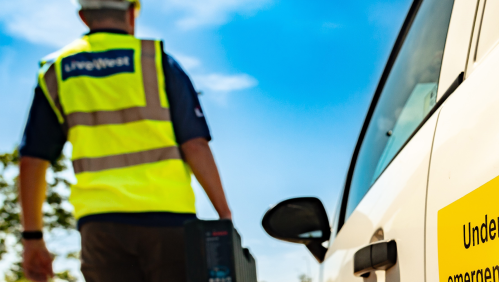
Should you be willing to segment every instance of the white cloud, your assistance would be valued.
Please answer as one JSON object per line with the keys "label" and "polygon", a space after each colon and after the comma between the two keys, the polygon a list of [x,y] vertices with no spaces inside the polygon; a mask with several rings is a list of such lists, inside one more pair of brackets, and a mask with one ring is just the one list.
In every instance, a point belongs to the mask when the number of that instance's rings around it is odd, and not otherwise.
{"label": "white cloud", "polygon": [[[76,6],[68,0],[17,0],[15,1],[4,1],[0,10],[0,24],[4,26],[4,30],[13,37],[20,38],[39,45],[45,45],[60,48],[79,37],[85,32],[86,28],[78,19]],[[182,28],[192,28],[204,25],[218,25],[226,23],[234,14],[248,15],[273,0],[151,0],[145,2],[146,8],[156,10],[165,8],[169,12],[178,15],[177,24]],[[227,74],[213,73],[203,68],[202,62],[198,58],[179,52],[171,52],[186,71],[192,75],[193,80],[200,90],[218,95],[217,99],[225,103],[227,94],[234,91],[251,88],[259,84],[256,79],[246,74]],[[158,30],[145,25],[140,25],[138,29],[138,35],[142,37],[161,37],[162,33]]]}
{"label": "white cloud", "polygon": [[198,87],[202,89],[219,92],[228,92],[246,89],[251,88],[257,85],[258,81],[254,78],[246,74],[231,75],[227,75],[219,74],[213,73],[215,74],[201,75],[192,75],[193,79]]}
{"label": "white cloud", "polygon": [[[78,19],[76,6],[68,0],[18,0],[14,1],[3,1],[0,11],[0,22],[5,28],[6,32],[15,37],[25,39],[33,43],[57,47],[61,47],[85,32],[86,28]],[[235,14],[248,15],[269,4],[273,0],[151,0],[144,2],[146,9],[155,10],[162,10],[175,16],[177,26],[188,29],[208,25],[218,25],[225,24]],[[146,26],[138,29],[147,30]]]}
{"label": "white cloud", "polygon": [[195,57],[185,55],[176,53],[173,53],[174,58],[176,59],[183,68],[184,69],[189,72],[196,68],[198,68],[201,64],[200,60]]}
{"label": "white cloud", "polygon": [[[180,17],[176,22],[177,25],[183,28],[189,29],[207,25],[219,25],[224,24],[233,16],[237,14],[242,15],[248,15],[253,13],[271,3],[271,0],[166,0],[168,1],[161,0],[166,11],[180,13]],[[160,2],[160,0],[156,0],[156,4]]]}
{"label": "white cloud", "polygon": [[15,1],[3,1],[0,11],[0,21],[5,27],[6,32],[14,37],[21,38],[33,43],[57,47],[63,46],[79,36],[85,31],[84,25],[79,22],[76,13],[76,8],[70,1],[54,0],[17,0]]}
{"label": "white cloud", "polygon": [[191,76],[192,80],[198,91],[209,94],[209,98],[214,101],[221,106],[227,106],[229,94],[235,91],[247,89],[255,87],[258,83],[256,79],[249,75],[245,74],[228,75],[216,73],[209,74],[194,74]]}

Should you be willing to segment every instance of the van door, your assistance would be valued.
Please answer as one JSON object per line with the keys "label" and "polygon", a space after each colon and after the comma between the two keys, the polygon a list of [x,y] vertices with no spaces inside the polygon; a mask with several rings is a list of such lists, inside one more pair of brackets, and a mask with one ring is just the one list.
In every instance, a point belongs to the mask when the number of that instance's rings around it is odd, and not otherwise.
{"label": "van door", "polygon": [[499,281],[499,240],[497,231],[499,227],[499,82],[499,1],[489,0],[481,0],[478,7],[466,72],[466,80],[446,101],[441,112],[435,137],[429,175],[428,191],[426,260],[427,266],[427,281],[466,282]]}
{"label": "van door", "polygon": [[[376,92],[353,157],[346,184],[339,222],[340,229],[327,254],[330,258],[325,263],[325,282],[370,281],[424,281],[424,236],[426,192],[431,149],[438,116],[438,104],[437,98],[442,61],[454,0],[426,0],[414,2],[400,34]],[[361,248],[373,242],[395,240],[398,248],[398,262],[387,271],[372,272],[367,278],[354,277],[354,255]]]}

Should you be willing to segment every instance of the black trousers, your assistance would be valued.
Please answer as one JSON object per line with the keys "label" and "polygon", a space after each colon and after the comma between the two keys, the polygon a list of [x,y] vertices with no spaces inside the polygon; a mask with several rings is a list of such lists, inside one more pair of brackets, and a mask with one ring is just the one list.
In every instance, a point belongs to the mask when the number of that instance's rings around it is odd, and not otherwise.
{"label": "black trousers", "polygon": [[185,255],[185,248],[183,227],[144,227],[124,224],[103,222],[90,222],[83,225],[80,230],[82,240],[81,263],[81,270],[87,282],[128,282],[186,282]]}

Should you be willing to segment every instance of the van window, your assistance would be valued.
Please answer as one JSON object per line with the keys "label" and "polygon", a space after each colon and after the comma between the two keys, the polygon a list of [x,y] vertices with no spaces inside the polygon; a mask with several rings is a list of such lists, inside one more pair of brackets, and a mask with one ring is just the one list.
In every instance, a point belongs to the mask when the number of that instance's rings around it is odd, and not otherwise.
{"label": "van window", "polygon": [[476,50],[475,61],[480,61],[483,56],[486,55],[499,40],[499,1],[493,0],[487,0],[485,4],[485,8],[482,20],[478,44],[478,48]]}
{"label": "van window", "polygon": [[346,206],[345,220],[350,216],[369,189],[407,141],[436,103],[436,96],[444,48],[454,0],[426,0],[422,3],[389,74],[366,131],[355,166]]}

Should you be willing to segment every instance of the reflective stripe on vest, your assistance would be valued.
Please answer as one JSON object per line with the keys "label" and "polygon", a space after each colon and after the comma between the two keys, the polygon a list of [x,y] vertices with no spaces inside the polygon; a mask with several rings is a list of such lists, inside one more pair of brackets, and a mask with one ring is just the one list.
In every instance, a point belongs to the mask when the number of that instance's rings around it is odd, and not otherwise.
{"label": "reflective stripe on vest", "polygon": [[190,169],[183,161],[175,139],[164,82],[161,45],[159,41],[139,40],[132,36],[103,33],[95,33],[78,40],[61,50],[59,55],[51,66],[41,66],[39,83],[61,123],[68,129],[68,140],[73,144],[73,165],[78,183],[72,186],[71,201],[74,205],[76,218],[92,214],[111,212],[139,212],[162,211],[185,213],[195,213],[194,196],[190,183]]}

